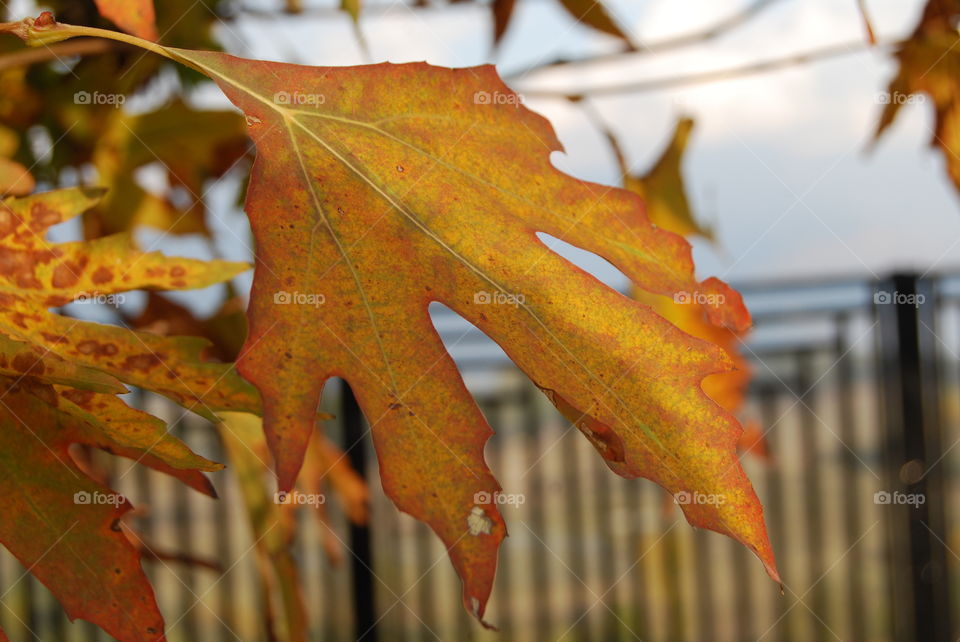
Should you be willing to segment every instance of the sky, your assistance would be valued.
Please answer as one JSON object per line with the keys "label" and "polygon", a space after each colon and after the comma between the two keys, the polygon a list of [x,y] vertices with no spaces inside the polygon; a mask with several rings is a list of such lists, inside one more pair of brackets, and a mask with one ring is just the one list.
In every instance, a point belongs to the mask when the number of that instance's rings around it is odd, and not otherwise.
{"label": "sky", "polygon": [[[716,275],[735,282],[782,277],[846,274],[873,277],[896,269],[945,270],[960,266],[960,200],[947,179],[940,154],[928,146],[934,122],[931,104],[908,105],[887,135],[871,150],[870,142],[881,107],[879,98],[897,68],[887,49],[880,48],[771,73],[667,90],[594,99],[594,104],[618,135],[633,169],[641,173],[655,160],[680,114],[692,115],[697,122],[683,169],[696,214],[716,228],[717,245],[694,240],[695,257],[701,276]],[[491,57],[489,11],[469,6],[412,11],[398,4],[372,3],[360,26],[369,45],[370,59],[361,53],[348,18],[329,13],[291,18],[245,17],[220,32],[231,49],[247,56],[322,65],[420,61],[459,67],[496,61],[502,76],[563,55],[576,56],[616,49],[616,40],[578,25],[552,0],[522,0],[499,51]],[[738,66],[836,44],[865,42],[862,20],[855,0],[779,0],[743,26],[712,42],[667,53],[636,56],[630,61],[527,76],[510,83],[518,91],[547,87],[565,89],[675,76]],[[553,154],[553,164],[576,177],[616,185],[620,176],[602,136],[575,106],[563,100],[530,96],[525,105],[551,120],[567,152]],[[747,5],[743,0],[610,1],[611,12],[641,44],[703,28]],[[924,2],[913,0],[871,0],[866,3],[880,41],[907,37],[917,20]],[[560,251],[612,285],[625,285],[625,278],[605,262],[568,247]]]}

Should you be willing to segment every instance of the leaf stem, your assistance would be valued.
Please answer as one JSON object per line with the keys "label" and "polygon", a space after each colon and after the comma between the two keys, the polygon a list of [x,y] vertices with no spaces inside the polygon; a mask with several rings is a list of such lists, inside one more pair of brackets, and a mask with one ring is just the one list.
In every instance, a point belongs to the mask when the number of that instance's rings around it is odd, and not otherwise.
{"label": "leaf stem", "polygon": [[37,19],[29,18],[14,23],[0,23],[0,33],[8,32],[18,36],[30,46],[51,48],[51,44],[75,37],[88,37],[109,40],[137,47],[205,73],[202,69],[185,57],[178,55],[176,49],[166,47],[154,42],[121,32],[92,27],[72,25],[57,22],[49,12],[44,12]]}
{"label": "leaf stem", "polygon": [[87,36],[112,40],[141,48],[173,60],[176,58],[164,47],[154,42],[121,32],[92,27],[80,26],[59,23],[51,29],[68,38],[80,36]]}

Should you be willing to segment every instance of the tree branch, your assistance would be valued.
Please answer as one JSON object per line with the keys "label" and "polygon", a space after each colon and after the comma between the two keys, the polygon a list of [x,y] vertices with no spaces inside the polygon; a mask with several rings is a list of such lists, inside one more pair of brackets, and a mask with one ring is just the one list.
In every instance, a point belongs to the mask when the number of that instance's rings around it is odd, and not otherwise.
{"label": "tree branch", "polygon": [[515,80],[531,74],[550,69],[579,66],[665,52],[713,40],[746,23],[754,17],[781,0],[757,0],[741,11],[722,19],[707,28],[646,44],[638,42],[638,49],[632,50],[625,47],[611,52],[574,59],[557,59],[550,62],[535,65],[504,75],[505,81]]}
{"label": "tree branch", "polygon": [[106,40],[90,38],[56,43],[48,46],[18,50],[0,56],[0,71],[16,67],[27,66],[74,56],[80,56],[93,55],[107,52],[116,48],[116,43]]}
{"label": "tree branch", "polygon": [[574,91],[567,91],[556,89],[533,89],[519,92],[526,97],[546,97],[576,100],[588,95],[593,96],[625,94],[631,94],[668,89],[676,87],[720,81],[769,72],[785,68],[862,52],[870,49],[892,47],[900,45],[902,41],[887,41],[873,45],[857,42],[839,44],[781,58],[758,62],[730,69],[701,72],[686,75],[591,87]]}

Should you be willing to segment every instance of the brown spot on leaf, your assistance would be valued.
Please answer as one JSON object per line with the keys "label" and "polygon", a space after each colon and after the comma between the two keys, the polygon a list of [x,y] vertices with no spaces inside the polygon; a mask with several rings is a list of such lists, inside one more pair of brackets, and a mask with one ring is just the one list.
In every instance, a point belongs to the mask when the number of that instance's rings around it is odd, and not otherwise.
{"label": "brown spot on leaf", "polygon": [[147,371],[156,365],[161,361],[157,355],[150,353],[145,353],[141,354],[128,356],[123,363],[124,368],[138,370]]}
{"label": "brown spot on leaf", "polygon": [[35,322],[41,321],[41,317],[34,315],[29,315],[19,312],[15,312],[10,316],[13,323],[22,329],[28,329],[27,321],[29,320]]}
{"label": "brown spot on leaf", "polygon": [[35,276],[35,271],[38,265],[47,263],[53,259],[53,253],[48,250],[17,250],[6,247],[0,247],[0,276],[5,276],[22,288],[38,289],[42,286]]}
{"label": "brown spot on leaf", "polygon": [[92,409],[92,402],[95,395],[92,391],[80,390],[71,388],[60,391],[62,396],[78,406],[88,409]]}
{"label": "brown spot on leaf", "polygon": [[77,350],[82,354],[88,355],[96,353],[99,347],[99,343],[94,340],[84,340],[77,344]]}
{"label": "brown spot on leaf", "polygon": [[181,266],[173,266],[170,271],[170,277],[183,277],[186,273],[186,269]]}
{"label": "brown spot on leaf", "polygon": [[11,210],[5,206],[0,205],[0,239],[8,235],[15,229],[17,225],[15,216]]}
{"label": "brown spot on leaf", "polygon": [[103,284],[111,281],[113,277],[113,271],[104,266],[99,266],[94,272],[91,277],[94,284]]}
{"label": "brown spot on leaf", "polygon": [[37,233],[60,222],[63,219],[61,213],[50,207],[44,201],[36,201],[31,205],[29,228]]}
{"label": "brown spot on leaf", "polygon": [[18,275],[16,279],[16,283],[18,287],[26,289],[41,289],[42,285],[38,279],[32,274],[27,274],[23,275]]}
{"label": "brown spot on leaf", "polygon": [[81,266],[77,263],[68,260],[58,264],[54,270],[51,283],[53,287],[59,289],[68,288],[74,285],[79,281],[82,270]]}
{"label": "brown spot on leaf", "polygon": [[19,372],[25,373],[32,370],[32,374],[39,375],[43,374],[45,369],[41,361],[36,358],[36,355],[25,353],[18,353],[12,360],[12,367]]}
{"label": "brown spot on leaf", "polygon": [[61,307],[72,301],[69,297],[54,295],[46,298],[44,302],[45,307],[51,308],[52,307]]}
{"label": "brown spot on leaf", "polygon": [[33,382],[29,380],[24,380],[22,383],[29,392],[51,406],[56,407],[57,403],[56,393],[51,385],[37,382]]}

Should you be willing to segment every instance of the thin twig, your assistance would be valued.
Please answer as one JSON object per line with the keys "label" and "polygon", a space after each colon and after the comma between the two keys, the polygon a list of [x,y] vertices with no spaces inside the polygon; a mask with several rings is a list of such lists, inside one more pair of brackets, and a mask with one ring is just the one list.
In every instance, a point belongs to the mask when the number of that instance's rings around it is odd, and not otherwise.
{"label": "thin twig", "polygon": [[875,48],[879,49],[901,45],[901,41],[886,41],[873,46],[858,42],[839,44],[781,58],[758,62],[734,68],[695,73],[683,76],[676,76],[583,88],[574,91],[555,89],[533,89],[520,91],[526,97],[550,97],[574,100],[587,95],[593,96],[627,94],[631,94],[668,89],[683,86],[721,81],[769,72],[822,60],[858,53]]}
{"label": "thin twig", "polygon": [[542,71],[563,67],[567,68],[621,59],[630,59],[634,57],[661,53],[713,40],[746,23],[760,13],[781,0],[757,0],[744,9],[732,15],[726,17],[706,28],[647,44],[640,42],[637,49],[621,48],[615,51],[573,59],[560,58],[546,63],[542,63],[509,73],[504,76],[507,81],[514,80]]}
{"label": "thin twig", "polygon": [[116,48],[116,43],[106,40],[90,38],[56,43],[46,47],[24,49],[5,54],[0,56],[0,71],[12,68],[26,66],[76,56],[82,56],[100,54]]}

